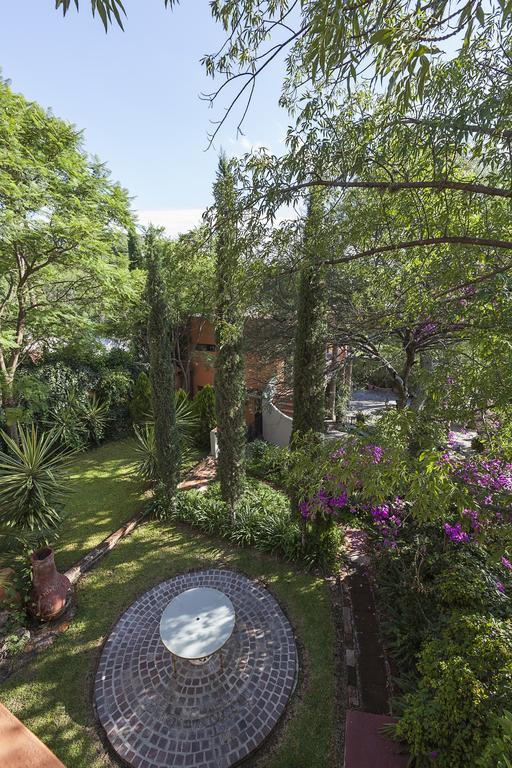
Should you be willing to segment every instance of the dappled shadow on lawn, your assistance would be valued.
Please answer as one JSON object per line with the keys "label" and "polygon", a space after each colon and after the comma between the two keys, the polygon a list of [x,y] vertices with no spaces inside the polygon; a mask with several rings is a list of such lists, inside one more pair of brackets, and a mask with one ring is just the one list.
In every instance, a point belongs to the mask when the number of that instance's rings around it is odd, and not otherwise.
{"label": "dappled shadow on lawn", "polygon": [[[292,714],[284,735],[264,762],[265,768],[329,768],[334,765],[332,748],[335,723],[334,639],[328,591],[322,579],[304,572],[288,563],[253,549],[235,549],[223,540],[211,538],[186,525],[167,522],[145,522],[125,538],[79,582],[76,592],[76,615],[68,630],[29,664],[7,680],[0,694],[4,703],[55,752],[68,768],[111,768],[114,764],[102,744],[93,715],[92,686],[102,644],[123,612],[140,595],[155,585],[181,572],[212,567],[238,569],[267,586],[285,610],[294,627],[302,653],[302,686],[292,705]],[[56,544],[58,567],[63,570],[135,514],[142,505],[143,488],[132,473],[134,458],[132,440],[109,444],[78,457],[71,468],[71,487],[75,492],[68,501],[69,516],[63,526],[62,536]]]}
{"label": "dappled shadow on lawn", "polygon": [[[305,650],[308,682],[297,714],[287,728],[287,760],[274,762],[276,767],[329,766],[328,752],[333,727],[332,701],[334,693],[332,636],[328,593],[322,580],[296,569],[292,565],[255,551],[234,549],[222,541],[209,538],[186,526],[152,522],[140,526],[80,582],[77,592],[77,613],[69,630],[35,660],[33,664],[10,679],[4,697],[5,702],[67,765],[76,768],[104,768],[112,765],[97,733],[92,711],[92,684],[102,644],[125,609],[141,594],[156,584],[184,571],[214,567],[238,569],[268,586],[286,611],[299,637],[300,644]],[[315,747],[303,735],[309,730],[314,735]]]}
{"label": "dappled shadow on lawn", "polygon": [[128,440],[108,444],[78,457],[70,469],[70,494],[66,501],[66,515],[57,538],[54,543],[57,567],[61,570],[65,570],[136,513],[142,506],[144,491],[142,484],[133,472],[134,466],[133,441]]}

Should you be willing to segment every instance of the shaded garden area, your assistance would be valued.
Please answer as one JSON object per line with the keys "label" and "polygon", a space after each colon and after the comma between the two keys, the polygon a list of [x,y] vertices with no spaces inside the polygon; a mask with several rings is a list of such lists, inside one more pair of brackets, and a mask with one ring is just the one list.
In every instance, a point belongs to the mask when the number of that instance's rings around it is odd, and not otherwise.
{"label": "shaded garden area", "polygon": [[[201,723],[239,708],[222,768],[228,768],[269,740],[251,759],[255,766],[309,768],[342,764],[343,723],[387,722],[385,733],[373,734],[416,768],[512,768],[512,162],[512,0],[457,0],[420,5],[403,0],[219,0],[209,5],[225,43],[202,59],[206,76],[221,79],[206,100],[222,109],[208,139],[209,147],[230,146],[232,155],[219,151],[200,225],[176,236],[137,217],[131,195],[86,148],[81,130],[0,81],[0,658],[6,678],[1,698],[70,767],[116,765],[106,745],[117,745],[130,768],[163,768],[170,759],[193,768],[219,768],[218,732],[203,747]],[[245,155],[235,151],[228,126],[240,137],[261,81],[278,64],[284,132],[277,149],[256,143]],[[173,656],[195,668],[182,682],[187,702],[196,679],[209,708],[182,719],[178,677],[170,682],[163,646],[173,655],[178,625],[161,628],[164,614],[186,623],[185,651],[204,627],[203,653]],[[273,692],[275,718],[266,721],[264,696],[256,696],[257,740],[242,710],[246,691],[217,697],[209,676],[218,660],[224,685],[231,679],[221,666],[224,647],[243,687],[245,668],[255,671],[253,690]],[[88,8],[107,32],[130,15],[120,0],[57,0],[63,15]],[[239,587],[250,595],[256,579],[262,604],[273,595],[284,611],[280,627],[271,625],[271,610],[235,611]],[[95,558],[90,551],[137,513],[136,525]],[[117,675],[118,657],[138,673],[145,701]],[[120,644],[105,655],[105,679],[93,679],[103,642]],[[376,760],[358,737],[359,763],[344,768],[366,768]],[[298,688],[287,706],[295,678],[296,654],[288,618],[296,633],[300,671]],[[141,732],[135,752],[122,735],[128,727]],[[123,652],[137,621],[135,657]],[[127,610],[134,602],[150,614],[148,622]],[[169,18],[179,23],[174,0],[164,0]],[[155,655],[147,660],[144,639],[147,628]],[[183,574],[209,570],[204,584]],[[81,560],[72,582],[62,573]],[[171,689],[178,717],[164,703]],[[93,703],[97,701],[104,733],[95,720]],[[184,491],[183,480],[195,466],[195,477]],[[241,571],[238,586],[224,569]],[[106,679],[119,683],[120,702]]]}
{"label": "shaded garden area", "polygon": [[[213,567],[236,568],[266,584],[285,609],[297,633],[303,666],[302,677],[292,705],[293,714],[275,742],[271,742],[265,764],[277,767],[335,765],[336,694],[334,674],[334,634],[329,592],[323,579],[300,571],[288,564],[253,551],[232,549],[220,540],[209,538],[187,527],[169,523],[146,522],[105,557],[98,567],[83,578],[77,591],[77,613],[68,630],[52,645],[2,685],[2,701],[68,765],[91,768],[113,765],[100,739],[92,710],[92,682],[102,643],[121,613],[139,595],[150,587],[180,572]],[[74,522],[78,548],[83,536],[82,532],[98,514],[98,497],[90,492],[91,471],[99,475],[103,498],[109,499],[109,505],[102,508],[115,520],[125,519],[128,511],[125,484],[129,484],[134,497],[142,488],[135,480],[119,482],[119,468],[122,463],[126,471],[127,446],[122,441],[85,455],[72,468],[75,488],[83,500]],[[319,621],[324,629],[318,633]]]}

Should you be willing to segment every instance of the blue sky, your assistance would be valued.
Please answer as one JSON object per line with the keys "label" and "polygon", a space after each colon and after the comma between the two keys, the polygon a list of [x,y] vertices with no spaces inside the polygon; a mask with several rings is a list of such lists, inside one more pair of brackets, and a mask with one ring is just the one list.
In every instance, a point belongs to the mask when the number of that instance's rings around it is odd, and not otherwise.
{"label": "blue sky", "polygon": [[279,64],[261,78],[241,137],[236,137],[236,119],[230,120],[214,147],[205,153],[210,120],[221,117],[227,101],[212,108],[198,98],[201,92],[212,90],[212,81],[205,76],[199,61],[202,55],[214,51],[222,39],[222,31],[210,17],[208,0],[185,0],[172,12],[163,8],[163,0],[125,0],[127,15],[124,32],[113,26],[106,35],[98,18],[92,19],[89,0],[82,0],[80,15],[73,10],[64,18],[54,8],[54,0],[0,0],[0,65],[3,77],[10,79],[13,89],[38,102],[83,130],[86,148],[106,162],[114,178],[128,188],[141,221],[165,225],[170,235],[185,230],[199,221],[201,212],[210,202],[218,150],[221,146],[230,154],[240,154],[254,145],[264,144],[279,154],[289,118],[277,105],[283,68]]}

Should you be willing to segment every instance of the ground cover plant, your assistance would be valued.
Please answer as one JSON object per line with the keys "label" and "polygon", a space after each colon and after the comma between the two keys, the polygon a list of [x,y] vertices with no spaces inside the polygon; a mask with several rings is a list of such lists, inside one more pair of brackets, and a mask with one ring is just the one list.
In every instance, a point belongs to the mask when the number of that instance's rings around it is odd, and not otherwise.
{"label": "ground cover plant", "polygon": [[[93,717],[89,691],[102,642],[119,616],[137,596],[155,584],[178,573],[196,568],[233,567],[263,581],[276,596],[292,621],[303,653],[303,682],[293,704],[293,716],[264,761],[267,768],[323,768],[334,765],[335,699],[335,680],[333,670],[334,638],[327,587],[323,580],[290,564],[252,549],[235,549],[225,542],[171,522],[146,522],[125,539],[92,571],[79,584],[77,594],[77,614],[66,633],[60,636],[52,646],[4,683],[0,695],[2,702],[44,741],[65,764],[77,768],[110,768],[113,763],[98,735]],[[84,533],[93,519],[115,522],[141,506],[142,485],[131,472],[129,445],[121,441],[79,457],[71,469],[76,495],[81,501],[75,515],[75,549],[69,532],[62,564],[85,545]]]}

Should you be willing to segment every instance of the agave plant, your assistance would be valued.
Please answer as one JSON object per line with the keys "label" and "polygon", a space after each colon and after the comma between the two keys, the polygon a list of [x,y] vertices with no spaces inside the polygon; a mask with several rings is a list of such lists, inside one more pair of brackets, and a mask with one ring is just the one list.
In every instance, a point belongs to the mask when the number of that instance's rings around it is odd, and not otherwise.
{"label": "agave plant", "polygon": [[21,532],[25,531],[41,534],[57,527],[61,519],[62,504],[68,490],[63,470],[70,454],[59,447],[59,436],[56,432],[39,433],[36,427],[26,428],[19,426],[19,445],[6,433],[2,431],[2,437],[7,447],[7,451],[0,451],[0,522]]}

